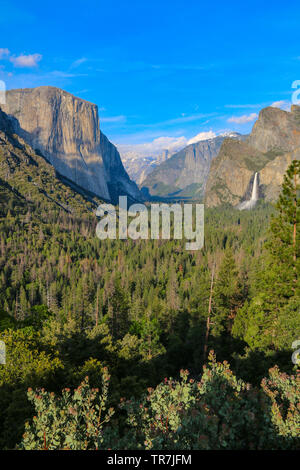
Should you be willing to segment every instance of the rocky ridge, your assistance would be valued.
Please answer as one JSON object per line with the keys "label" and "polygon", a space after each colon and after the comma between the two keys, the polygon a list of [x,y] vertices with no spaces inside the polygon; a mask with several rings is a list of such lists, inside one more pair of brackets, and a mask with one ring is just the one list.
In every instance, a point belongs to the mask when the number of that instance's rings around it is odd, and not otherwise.
{"label": "rocky ridge", "polygon": [[300,106],[292,106],[290,113],[273,107],[266,108],[261,111],[250,135],[243,141],[239,140],[225,139],[222,145],[218,156],[212,162],[206,186],[205,203],[208,207],[212,207],[227,203],[235,206],[248,199],[251,194],[255,173],[258,172],[259,196],[267,201],[275,201],[279,194],[285,171],[293,160],[300,158]]}

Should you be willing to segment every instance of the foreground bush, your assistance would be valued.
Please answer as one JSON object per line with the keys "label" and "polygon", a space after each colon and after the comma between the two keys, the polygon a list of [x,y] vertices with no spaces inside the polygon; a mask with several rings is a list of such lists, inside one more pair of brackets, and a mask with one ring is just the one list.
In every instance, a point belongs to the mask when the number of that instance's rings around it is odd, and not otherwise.
{"label": "foreground bush", "polygon": [[105,368],[103,371],[103,382],[102,393],[100,394],[98,389],[92,389],[89,385],[88,376],[73,393],[68,389],[63,389],[61,397],[56,397],[54,393],[49,393],[43,389],[33,392],[30,388],[28,391],[28,398],[34,404],[37,414],[33,419],[32,424],[26,423],[21,448],[28,450],[52,450],[56,449],[73,450],[88,450],[93,449],[95,450],[100,449],[103,441],[103,426],[108,423],[113,413],[112,409],[106,410],[109,376]]}
{"label": "foreground bush", "polygon": [[154,390],[150,389],[141,402],[135,401],[126,402],[124,406],[128,414],[128,423],[134,430],[134,438],[135,446],[148,449],[263,449],[269,448],[280,449],[297,448],[299,444],[300,428],[299,424],[300,414],[300,389],[299,378],[279,373],[278,369],[270,370],[270,378],[263,381],[263,389],[259,390],[236,378],[230,370],[228,363],[218,364],[211,352],[209,359],[209,367],[205,367],[200,382],[188,378],[188,371],[181,371],[181,381],[166,380]]}
{"label": "foreground bush", "polygon": [[64,390],[61,399],[44,391],[28,392],[29,399],[34,403],[37,413],[31,425],[27,424],[21,447],[27,449],[95,449],[108,448],[117,449],[203,449],[299,449],[300,423],[300,376],[288,376],[279,372],[278,368],[271,369],[269,377],[263,380],[261,389],[254,388],[234,376],[227,363],[217,363],[212,352],[209,357],[209,366],[205,367],[200,381],[189,378],[188,371],[181,370],[181,381],[166,379],[154,389],[148,389],[148,394],[139,400],[121,400],[120,409],[127,414],[127,427],[121,424],[119,435],[109,421],[113,413],[111,409],[103,416],[106,409],[108,378],[106,370],[103,376],[103,389],[101,395],[96,389],[90,389],[87,378],[73,394],[68,390]]}
{"label": "foreground bush", "polygon": [[286,374],[280,372],[277,366],[270,370],[268,379],[264,378],[262,381],[262,387],[264,391],[269,398],[269,409],[268,409],[274,428],[278,433],[282,437],[288,442],[292,443],[298,441],[298,448],[300,448],[300,371],[299,369],[296,376],[289,376]]}

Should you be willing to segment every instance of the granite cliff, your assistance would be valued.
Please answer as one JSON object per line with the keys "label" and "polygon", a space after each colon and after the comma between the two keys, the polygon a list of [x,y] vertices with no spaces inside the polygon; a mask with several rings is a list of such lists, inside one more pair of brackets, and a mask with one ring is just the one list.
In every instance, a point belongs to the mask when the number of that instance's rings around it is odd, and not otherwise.
{"label": "granite cliff", "polygon": [[261,111],[251,133],[244,141],[229,139],[225,139],[222,145],[218,156],[212,161],[206,187],[205,204],[210,208],[224,203],[228,203],[234,206],[250,198],[255,172],[258,172],[258,188],[259,198],[263,198],[267,201],[275,201],[279,195],[284,173],[293,159],[300,159],[300,106],[292,106],[291,112],[284,111],[273,107],[266,108]]}
{"label": "granite cliff", "polygon": [[98,109],[96,105],[76,97],[60,89],[48,86],[29,89],[8,90],[6,94],[6,104],[1,106],[2,110],[8,115],[14,133],[18,135],[35,150],[41,153],[54,167],[58,173],[90,193],[94,194],[106,200],[117,202],[118,195],[127,195],[134,200],[141,200],[141,194],[135,183],[131,181],[124,168],[116,148],[100,130],[99,125]]}
{"label": "granite cliff", "polygon": [[[226,136],[217,136],[217,137],[191,144],[178,152],[155,168],[146,178],[142,184],[142,189],[152,196],[172,198],[178,199],[185,198],[201,199],[204,195],[206,183],[212,161],[218,154],[225,137]],[[239,138],[239,134],[234,134],[234,139]]]}
{"label": "granite cliff", "polygon": [[95,196],[88,194],[74,183],[69,184],[60,177],[53,166],[47,161],[18,135],[14,133],[11,121],[4,112],[0,111],[0,216],[4,216],[8,208],[15,213],[20,209],[24,214],[27,212],[34,215],[37,208],[59,208],[63,211],[79,215],[85,213],[94,212],[101,200]]}

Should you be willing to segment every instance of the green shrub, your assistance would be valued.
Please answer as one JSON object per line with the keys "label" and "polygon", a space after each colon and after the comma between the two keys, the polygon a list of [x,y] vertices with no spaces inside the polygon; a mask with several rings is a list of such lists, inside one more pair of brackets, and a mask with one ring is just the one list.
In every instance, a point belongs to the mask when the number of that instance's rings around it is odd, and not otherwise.
{"label": "green shrub", "polygon": [[261,425],[258,411],[260,404],[260,398],[258,392],[242,381],[237,379],[231,372],[227,363],[217,363],[213,354],[211,352],[209,367],[204,367],[203,375],[199,382],[189,377],[188,371],[181,371],[181,381],[166,380],[155,389],[149,389],[148,394],[140,403],[132,401],[124,403],[124,407],[128,413],[128,422],[136,431],[136,439],[140,447],[159,449],[244,449],[257,447],[256,438],[256,431]]}
{"label": "green shrub", "polygon": [[[218,363],[212,351],[209,356],[209,365],[204,367],[200,381],[190,378],[188,370],[180,370],[180,380],[166,379],[154,389],[149,388],[147,393],[141,399],[121,400],[118,420],[111,424],[112,409],[106,410],[109,377],[105,368],[103,370],[103,387],[101,395],[97,389],[91,389],[87,377],[73,394],[66,388],[60,398],[43,390],[28,392],[29,400],[33,402],[37,413],[31,425],[27,423],[22,443],[20,447],[24,449],[98,449],[102,448],[121,449],[191,450],[196,449],[216,450],[229,449],[299,449],[300,389],[300,377],[283,374],[276,368],[270,370],[269,377],[263,380],[261,389],[253,387],[234,376],[227,362]],[[123,412],[127,415],[127,423],[124,427]]]}
{"label": "green shrub", "polygon": [[297,371],[297,375],[290,376],[280,372],[278,367],[276,366],[269,371],[269,378],[264,378],[262,381],[262,388],[269,399],[268,403],[267,412],[271,418],[276,434],[280,436],[281,440],[285,443],[286,447],[292,447],[297,441],[297,449],[300,449],[300,370]]}
{"label": "green shrub", "polygon": [[36,391],[28,390],[28,398],[34,405],[37,414],[34,417],[31,424],[26,423],[22,442],[20,448],[28,450],[53,450],[57,449],[74,450],[98,450],[101,446],[103,442],[103,433],[104,425],[108,423],[113,413],[113,408],[106,410],[106,406],[108,391],[109,376],[105,367],[103,370],[103,381],[102,394],[100,395],[98,389],[90,388],[88,376],[73,393],[67,388],[62,391],[62,397],[57,397],[54,393],[50,393],[42,389]]}

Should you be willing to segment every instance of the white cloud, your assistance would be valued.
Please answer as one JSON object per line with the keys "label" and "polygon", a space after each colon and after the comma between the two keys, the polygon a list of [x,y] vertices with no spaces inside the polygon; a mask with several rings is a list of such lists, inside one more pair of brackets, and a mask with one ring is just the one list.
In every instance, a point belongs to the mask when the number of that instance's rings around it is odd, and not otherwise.
{"label": "white cloud", "polygon": [[79,59],[78,59],[71,64],[71,68],[76,68],[82,64],[83,63],[87,61],[88,59],[84,57],[83,57]]}
{"label": "white cloud", "polygon": [[207,117],[209,117],[213,115],[213,113],[207,114],[202,114],[204,113],[200,114],[196,114],[188,116],[185,115],[181,115],[181,117],[176,118],[164,121],[165,122],[158,123],[158,125],[163,125],[161,124],[168,125],[177,124],[189,122],[197,121]]}
{"label": "white cloud", "polygon": [[202,132],[197,135],[189,140],[187,143],[188,145],[191,144],[204,140],[212,139],[212,138],[216,137],[216,135],[213,131],[209,131],[207,132]]}
{"label": "white cloud", "polygon": [[37,54],[25,55],[21,55],[17,57],[11,57],[10,60],[16,68],[17,67],[36,67],[42,58],[42,56],[43,55],[35,53]]}
{"label": "white cloud", "polygon": [[202,114],[186,115],[184,113],[179,117],[174,118],[163,121],[156,122],[148,124],[141,124],[135,127],[148,128],[162,128],[166,126],[170,126],[187,123],[201,120],[215,115],[215,113]]}
{"label": "white cloud", "polygon": [[126,144],[118,145],[118,149],[124,159],[129,158],[143,158],[141,157],[160,155],[164,150],[168,150],[170,153],[174,153],[178,151],[187,145],[187,140],[184,136],[176,137],[163,136],[155,139],[153,141],[139,144]]}
{"label": "white cloud", "polygon": [[225,108],[238,109],[251,109],[251,108],[255,109],[260,108],[267,105],[265,104],[267,103],[261,103],[257,104],[229,104],[224,106]]}
{"label": "white cloud", "polygon": [[86,76],[86,74],[84,74],[72,73],[58,70],[54,70],[50,72],[49,71],[49,75],[54,76],[52,77],[65,78],[70,78]]}
{"label": "white cloud", "polygon": [[282,100],[274,102],[269,106],[279,108],[286,111],[290,111],[291,107],[291,103],[289,101],[285,100]]}
{"label": "white cloud", "polygon": [[168,150],[170,156],[179,151],[188,145],[197,142],[214,138],[218,136],[230,137],[234,137],[238,134],[229,130],[227,130],[222,133],[218,132],[217,134],[212,131],[202,132],[190,139],[188,139],[184,136],[173,137],[167,136],[160,137],[148,142],[136,144],[119,144],[115,143],[124,161],[138,159],[148,157],[157,157],[162,155],[163,151]]}
{"label": "white cloud", "polygon": [[248,115],[238,116],[233,116],[227,120],[227,122],[239,124],[243,124],[248,123],[253,121],[258,117],[257,113],[252,113]]}
{"label": "white cloud", "polygon": [[178,137],[170,137],[165,136],[154,139],[153,142],[149,143],[142,144],[142,145],[147,146],[151,149],[163,150],[165,149],[171,151],[180,147],[186,145],[186,139],[184,136]]}
{"label": "white cloud", "polygon": [[5,48],[0,48],[0,60],[4,57],[9,55],[10,53],[9,49]]}
{"label": "white cloud", "polygon": [[121,122],[125,122],[126,120],[126,116],[122,115],[118,115],[118,116],[105,117],[101,117],[100,120],[100,122],[110,123]]}

